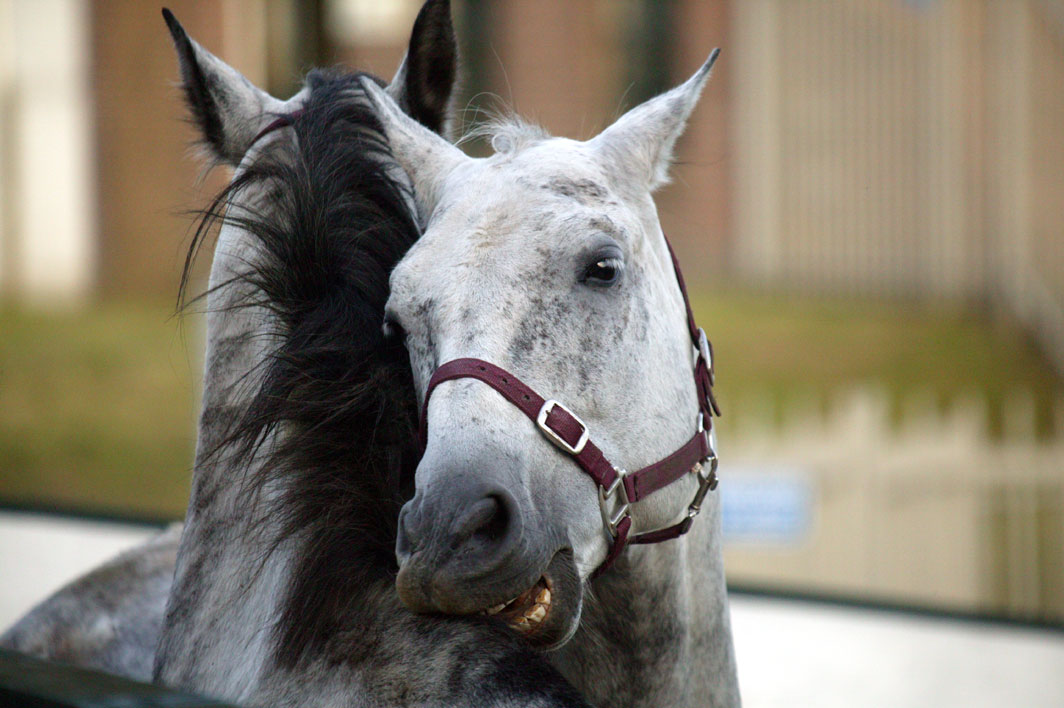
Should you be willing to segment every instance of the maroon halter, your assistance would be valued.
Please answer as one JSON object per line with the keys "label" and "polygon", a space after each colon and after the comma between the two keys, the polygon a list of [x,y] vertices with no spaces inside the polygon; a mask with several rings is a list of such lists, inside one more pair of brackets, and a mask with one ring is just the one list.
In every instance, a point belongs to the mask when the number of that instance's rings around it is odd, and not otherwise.
{"label": "maroon halter", "polygon": [[[680,448],[663,459],[634,472],[626,472],[610,463],[591,439],[588,428],[573,412],[557,401],[545,399],[515,376],[498,366],[476,358],[455,359],[440,366],[429,380],[422,409],[420,437],[423,450],[427,443],[428,405],[432,392],[441,382],[462,378],[473,378],[488,384],[529,418],[550,441],[572,457],[574,461],[597,485],[603,522],[613,542],[603,563],[591,577],[595,577],[610,567],[627,544],[657,543],[679,537],[689,530],[707,493],[717,487],[717,460],[710,418],[720,413],[712,391],[714,380],[711,346],[703,330],[696,325],[682,274],[673,249],[666,238],[678,283],[685,303],[688,327],[693,344],[698,351],[694,372],[699,405],[697,433]],[[629,537],[631,526],[630,505],[682,478],[693,471],[699,479],[699,487],[684,519],[677,524]]]}

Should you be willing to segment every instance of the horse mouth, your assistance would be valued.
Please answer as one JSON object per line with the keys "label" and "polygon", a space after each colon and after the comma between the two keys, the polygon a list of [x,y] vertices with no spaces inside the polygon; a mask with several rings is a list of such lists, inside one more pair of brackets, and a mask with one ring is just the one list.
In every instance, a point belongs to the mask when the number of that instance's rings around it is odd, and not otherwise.
{"label": "horse mouth", "polygon": [[572,550],[564,549],[556,553],[537,581],[511,600],[488,606],[475,613],[503,623],[511,630],[523,636],[532,646],[545,651],[556,649],[568,642],[578,628],[582,606],[582,584],[574,562]]}
{"label": "horse mouth", "polygon": [[504,622],[512,628],[525,635],[532,635],[545,624],[551,610],[552,592],[553,584],[547,576],[542,576],[535,584],[511,600],[481,610],[480,614],[492,616]]}

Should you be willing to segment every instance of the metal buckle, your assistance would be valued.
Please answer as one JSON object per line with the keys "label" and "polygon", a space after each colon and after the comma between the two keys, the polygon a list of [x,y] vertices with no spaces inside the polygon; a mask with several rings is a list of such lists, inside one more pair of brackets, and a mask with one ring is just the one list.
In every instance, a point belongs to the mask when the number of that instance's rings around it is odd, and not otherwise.
{"label": "metal buckle", "polygon": [[[624,469],[614,467],[617,477],[607,490],[599,486],[598,491],[600,510],[603,522],[611,536],[616,539],[617,533],[617,525],[626,517],[630,515],[630,503],[626,488],[623,483],[627,473]],[[622,501],[615,514],[610,512],[608,504],[619,487]]]}
{"label": "metal buckle", "polygon": [[[538,426],[548,438],[554,444],[571,455],[578,455],[584,448],[589,438],[589,433],[587,425],[569,409],[555,400],[546,400],[539,412],[536,421]],[[575,445],[571,445],[546,424],[546,419],[555,406],[560,408],[575,420],[582,429],[581,435]]]}
{"label": "metal buckle", "polygon": [[697,342],[697,346],[700,358],[705,362],[706,367],[709,377],[709,383],[712,387],[715,382],[715,374],[713,364],[712,349],[707,336],[703,328],[699,327],[697,331],[698,335]]}
{"label": "metal buckle", "polygon": [[706,459],[713,461],[713,471],[716,471],[717,458],[716,454],[717,450],[717,445],[716,430],[712,426],[707,430],[704,425],[705,419],[704,413],[700,411],[697,418],[698,433],[703,433],[706,439],[706,443],[708,451],[708,455]]}
{"label": "metal buckle", "polygon": [[[701,510],[701,506],[708,492],[716,489],[718,481],[716,475],[718,465],[716,433],[712,425],[707,431],[704,425],[705,417],[703,413],[699,412],[697,421],[698,425],[698,432],[705,434],[708,451],[707,457],[698,465],[696,474],[699,480],[699,486],[694,498],[688,508],[687,518],[693,520]],[[707,465],[709,471],[706,473]]]}

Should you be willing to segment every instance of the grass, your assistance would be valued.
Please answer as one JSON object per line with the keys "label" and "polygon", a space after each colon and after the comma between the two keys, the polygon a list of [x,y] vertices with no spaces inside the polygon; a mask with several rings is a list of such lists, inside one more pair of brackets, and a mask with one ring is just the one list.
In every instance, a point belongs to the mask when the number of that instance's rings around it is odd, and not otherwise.
{"label": "grass", "polygon": [[74,507],[174,518],[184,515],[195,432],[192,360],[198,360],[200,345],[185,341],[182,332],[195,332],[194,328],[181,326],[166,304],[107,303],[88,311],[62,312],[0,307],[0,498],[9,502]]}
{"label": "grass", "polygon": [[[104,303],[84,311],[52,312],[0,305],[0,500],[22,504],[47,505],[170,518],[184,514],[194,442],[195,394],[201,347],[197,321],[172,319],[169,304]],[[754,392],[768,391],[779,397],[811,393],[825,397],[856,384],[877,384],[899,398],[909,391],[932,391],[944,401],[974,392],[998,407],[1011,390],[1031,391],[1046,420],[1049,403],[1062,398],[1062,383],[1017,326],[1006,321],[988,322],[961,309],[948,307],[902,307],[894,304],[848,300],[797,300],[729,293],[703,293],[694,300],[698,319],[714,340],[718,373],[718,392],[727,416],[730,404]]]}

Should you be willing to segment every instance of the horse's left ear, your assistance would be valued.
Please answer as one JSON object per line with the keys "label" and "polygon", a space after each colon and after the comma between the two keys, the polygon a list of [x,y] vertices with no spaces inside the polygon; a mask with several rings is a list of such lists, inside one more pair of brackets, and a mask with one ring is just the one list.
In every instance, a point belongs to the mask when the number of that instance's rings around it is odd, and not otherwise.
{"label": "horse's left ear", "polygon": [[591,145],[606,158],[611,167],[621,166],[633,179],[644,183],[651,192],[667,183],[674,145],[684,130],[687,120],[697,103],[720,49],[714,49],[702,67],[683,84],[632,109],[591,141]]}
{"label": "horse's left ear", "polygon": [[419,12],[413,28],[407,53],[386,90],[403,110],[435,133],[446,135],[449,128],[452,93],[456,78],[458,53],[451,15],[450,0],[428,0]]}
{"label": "horse's left ear", "polygon": [[239,164],[261,129],[285,110],[285,103],[273,97],[255,86],[238,72],[192,40],[171,12],[164,8],[162,14],[171,34],[178,57],[186,103],[201,134],[203,142],[217,160],[235,167]]}

